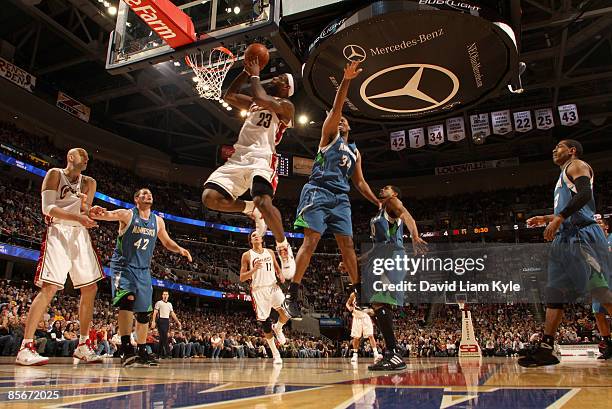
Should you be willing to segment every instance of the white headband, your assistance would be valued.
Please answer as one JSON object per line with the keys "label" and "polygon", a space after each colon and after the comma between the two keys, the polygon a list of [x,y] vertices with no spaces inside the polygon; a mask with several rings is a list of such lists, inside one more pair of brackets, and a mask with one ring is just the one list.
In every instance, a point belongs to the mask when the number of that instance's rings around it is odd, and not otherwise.
{"label": "white headband", "polygon": [[287,76],[289,88],[288,95],[290,98],[295,92],[295,84],[294,80],[293,75],[289,73],[285,73],[286,77]]}

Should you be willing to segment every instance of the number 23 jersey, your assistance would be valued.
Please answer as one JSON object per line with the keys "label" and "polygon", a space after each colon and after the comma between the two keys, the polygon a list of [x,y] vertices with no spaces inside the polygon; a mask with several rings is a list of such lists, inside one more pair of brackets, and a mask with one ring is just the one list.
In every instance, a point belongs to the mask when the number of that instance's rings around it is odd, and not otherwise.
{"label": "number 23 jersey", "polygon": [[231,157],[230,161],[241,163],[245,162],[246,157],[263,158],[270,161],[275,152],[275,146],[281,142],[283,134],[289,125],[284,123],[275,112],[268,110],[253,103],[249,108],[245,121],[239,134],[237,142],[234,144],[235,152]]}
{"label": "number 23 jersey", "polygon": [[119,234],[111,262],[111,267],[127,267],[141,269],[149,269],[153,255],[158,233],[157,218],[155,214],[151,213],[148,220],[141,218],[137,208],[133,208],[131,222]]}

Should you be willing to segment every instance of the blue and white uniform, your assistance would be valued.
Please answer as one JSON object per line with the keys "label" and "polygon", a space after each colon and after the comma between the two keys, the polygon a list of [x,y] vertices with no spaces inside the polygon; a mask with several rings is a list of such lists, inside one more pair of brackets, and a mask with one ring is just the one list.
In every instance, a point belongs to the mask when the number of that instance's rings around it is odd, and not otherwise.
{"label": "blue and white uniform", "polygon": [[[607,247],[607,242],[602,230],[595,221],[595,202],[592,197],[588,203],[564,221],[553,241],[551,248],[548,267],[548,287],[558,290],[565,294],[564,299],[558,300],[549,300],[549,302],[568,302],[596,288],[608,287],[609,273]],[[575,185],[566,172],[571,160],[563,167],[554,191],[554,213],[559,214],[567,205],[571,199],[577,192]],[[591,186],[593,186],[593,180],[591,176]]]}
{"label": "blue and white uniform", "polygon": [[111,268],[113,283],[112,287],[113,293],[113,305],[117,305],[121,298],[131,293],[135,295],[134,312],[152,312],[152,297],[153,293],[150,268],[158,233],[158,227],[157,216],[151,212],[149,219],[142,219],[137,208],[133,208],[131,221],[119,234],[114,252],[111,261]]}
{"label": "blue and white uniform", "polygon": [[377,291],[374,287],[374,281],[380,281],[386,284],[400,284],[404,279],[406,275],[406,270],[396,268],[391,270],[386,269],[381,275],[374,274],[374,264],[376,259],[381,260],[389,259],[394,260],[398,257],[403,259],[406,254],[403,241],[404,223],[400,218],[394,218],[389,215],[384,207],[370,220],[371,236],[373,246],[367,257],[366,264],[362,271],[362,279],[366,285],[361,285],[365,298],[371,303],[382,303],[394,305],[403,305],[405,297],[403,291]]}
{"label": "blue and white uniform", "polygon": [[294,227],[308,228],[322,234],[326,233],[339,234],[352,237],[352,230],[351,209],[348,194],[350,190],[349,180],[354,172],[359,153],[354,143],[346,144],[339,132],[334,139],[325,147],[320,148],[315,158],[309,182],[302,189]]}

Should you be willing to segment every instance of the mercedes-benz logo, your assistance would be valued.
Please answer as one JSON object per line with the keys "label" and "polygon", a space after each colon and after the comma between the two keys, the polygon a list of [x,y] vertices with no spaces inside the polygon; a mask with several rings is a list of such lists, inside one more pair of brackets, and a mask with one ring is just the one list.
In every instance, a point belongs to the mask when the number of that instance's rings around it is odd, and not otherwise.
{"label": "mercedes-benz logo", "polygon": [[359,45],[350,44],[345,46],[343,50],[343,54],[346,59],[351,62],[362,62],[366,59],[367,55],[366,51]]}
{"label": "mercedes-benz logo", "polygon": [[[436,65],[426,64],[401,64],[384,69],[368,77],[362,84],[360,90],[360,94],[364,102],[377,109],[389,112],[400,113],[412,113],[428,111],[444,105],[456,95],[459,89],[460,82],[456,75],[447,69]],[[417,70],[407,81],[403,87],[394,89],[374,95],[367,95],[367,89],[370,83],[375,79],[392,71],[417,68]],[[439,101],[427,94],[427,90],[420,89],[421,77],[426,70],[432,70],[440,72],[449,78],[452,83],[452,90],[449,86],[449,91],[446,97]],[[411,109],[381,105],[386,98],[408,96],[429,103],[428,106]]]}

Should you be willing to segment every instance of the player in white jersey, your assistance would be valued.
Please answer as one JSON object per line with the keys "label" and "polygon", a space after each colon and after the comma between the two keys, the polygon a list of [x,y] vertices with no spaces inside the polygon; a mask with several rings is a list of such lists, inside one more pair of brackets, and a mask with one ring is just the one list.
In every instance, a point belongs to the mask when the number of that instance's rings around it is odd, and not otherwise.
{"label": "player in white jersey", "polygon": [[89,214],[96,189],[96,180],[81,174],[86,168],[89,159],[86,151],[81,148],[74,148],[67,153],[67,167],[63,169],[53,168],[46,173],[41,189],[42,209],[47,225],[47,229],[41,247],[34,283],[41,288],[31,305],[27,318],[22,345],[16,359],[16,363],[22,365],[43,365],[48,363],[48,359],[39,355],[34,347],[33,338],[36,329],[44,314],[57,291],[63,289],[69,272],[74,287],[80,289],[81,297],[78,314],[80,323],[80,336],[78,345],[73,356],[85,362],[99,362],[103,360],[95,354],[89,343],[89,328],[93,317],[94,301],[97,290],[96,282],[104,278],[102,267],[87,230],[97,226],[95,221],[90,218]]}
{"label": "player in white jersey", "polygon": [[[283,275],[290,279],[295,273],[295,262],[291,248],[286,240],[280,212],[272,203],[278,180],[275,146],[279,143],[286,128],[292,126],[295,106],[287,99],[294,93],[294,82],[291,74],[283,74],[272,79],[267,92],[261,85],[259,77],[259,65],[256,61],[245,61],[245,69],[231,84],[224,97],[225,101],[238,109],[247,110],[247,116],[234,147],[235,151],[225,164],[214,171],[205,182],[202,200],[207,208],[224,212],[242,212],[254,219],[258,234],[263,237],[268,225],[276,240],[276,246],[281,262]],[[249,79],[252,96],[240,94],[240,89]],[[237,199],[249,189],[254,201]]]}
{"label": "player in white jersey", "polygon": [[[351,363],[357,363],[358,359],[358,351],[360,344],[361,338],[368,338],[374,354],[374,361],[376,362],[383,357],[378,352],[376,340],[374,336],[374,330],[372,321],[369,315],[365,312],[357,308],[356,301],[356,294],[352,292],[346,304],[346,307],[352,314],[351,335],[353,347],[352,354]],[[342,271],[346,271],[341,261],[339,268]]]}
{"label": "player in white jersey", "polygon": [[[263,247],[263,240],[256,230],[249,235],[249,241],[251,249],[243,253],[241,260],[240,281],[251,280],[251,290],[256,318],[262,325],[266,340],[272,352],[275,364],[282,364],[282,360],[274,341],[274,333],[280,345],[284,345],[286,341],[282,328],[289,318],[283,307],[284,295],[277,283],[277,276],[281,283],[285,281],[273,252]],[[270,314],[273,308],[279,313],[279,319],[274,325],[271,321]]]}

